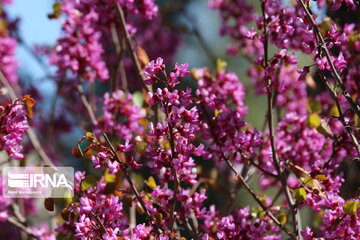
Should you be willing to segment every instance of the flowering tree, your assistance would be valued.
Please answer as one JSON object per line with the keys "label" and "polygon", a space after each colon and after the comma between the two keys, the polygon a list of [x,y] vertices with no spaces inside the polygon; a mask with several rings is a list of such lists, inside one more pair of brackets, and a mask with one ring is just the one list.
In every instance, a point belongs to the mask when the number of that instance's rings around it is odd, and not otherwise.
{"label": "flowering tree", "polygon": [[[30,49],[35,59],[47,67],[43,60],[56,67],[56,72],[47,72],[57,87],[57,95],[51,103],[51,110],[45,114],[40,108],[45,101],[34,87],[26,87],[16,73],[18,65],[15,55],[17,45],[26,44],[17,31],[18,20],[9,19],[6,10],[12,0],[0,0],[0,82],[1,86],[0,127],[0,147],[6,157],[0,164],[21,166],[40,165],[54,166],[69,165],[78,169],[75,174],[74,197],[61,199],[46,198],[40,208],[35,199],[13,199],[0,197],[0,239],[83,239],[125,240],[152,239],[168,240],[173,239],[360,239],[359,181],[353,183],[350,175],[356,174],[360,156],[360,100],[360,62],[360,35],[359,2],[354,0],[283,1],[279,0],[209,0],[209,7],[221,15],[220,35],[227,35],[231,42],[227,47],[227,54],[247,62],[246,74],[256,94],[267,96],[266,112],[262,129],[256,129],[246,119],[248,108],[245,103],[246,89],[239,77],[228,69],[226,62],[216,57],[195,25],[184,29],[175,23],[182,16],[193,22],[184,8],[187,1],[161,2],[157,5],[153,0],[58,0],[48,18],[62,23],[62,34],[54,46],[35,46]],[[173,63],[176,51],[186,34],[194,34],[214,67],[192,68],[186,63]],[[78,141],[69,142],[69,133],[80,129],[83,135]],[[45,221],[30,217],[38,215],[45,207],[49,213]]]}

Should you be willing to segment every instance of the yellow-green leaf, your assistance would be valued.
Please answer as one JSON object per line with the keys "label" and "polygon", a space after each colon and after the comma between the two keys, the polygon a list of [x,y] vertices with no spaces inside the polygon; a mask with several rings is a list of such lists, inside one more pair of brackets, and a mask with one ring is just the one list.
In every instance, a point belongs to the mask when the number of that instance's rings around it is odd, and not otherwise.
{"label": "yellow-green leaf", "polygon": [[141,108],[143,107],[144,99],[144,97],[142,93],[143,92],[137,91],[133,93],[132,96],[132,100],[135,105]]}
{"label": "yellow-green leaf", "polygon": [[358,120],[360,120],[358,115],[356,113],[354,116],[354,126],[356,127],[360,127],[360,121]]}
{"label": "yellow-green leaf", "polygon": [[355,215],[357,212],[358,207],[359,203],[358,201],[350,201],[346,202],[343,206],[343,209],[347,215]]}
{"label": "yellow-green leaf", "polygon": [[324,181],[328,179],[327,178],[326,176],[322,174],[319,174],[314,177],[314,178],[318,180]]}
{"label": "yellow-green leaf", "polygon": [[310,177],[312,176],[307,176],[309,177],[301,177],[300,180],[306,185],[310,187],[313,187],[314,186],[314,182],[312,178]]}
{"label": "yellow-green leaf", "polygon": [[72,203],[73,199],[72,200],[73,195],[70,189],[60,190],[56,188],[53,189],[53,194],[59,196],[63,195],[62,196],[62,197],[53,198],[54,203],[57,204],[64,204],[66,206],[70,205]]}
{"label": "yellow-green leaf", "polygon": [[263,220],[265,216],[265,212],[264,211],[260,211],[259,213],[258,211],[257,217],[261,220]]}
{"label": "yellow-green leaf", "polygon": [[335,117],[339,117],[340,116],[339,113],[337,106],[336,107],[335,105],[331,107],[329,113],[331,115]]}
{"label": "yellow-green leaf", "polygon": [[84,136],[88,137],[92,137],[93,135],[93,133],[91,132],[86,132],[86,135]]}
{"label": "yellow-green leaf", "polygon": [[88,189],[96,186],[96,180],[94,176],[92,175],[87,175],[83,181],[82,179],[81,185],[81,189],[84,191]]}
{"label": "yellow-green leaf", "polygon": [[216,66],[218,74],[220,72],[227,67],[227,62],[223,60],[218,58],[216,62]]}
{"label": "yellow-green leaf", "polygon": [[57,2],[53,4],[52,8],[53,12],[49,14],[48,13],[48,18],[52,19],[57,18],[59,18],[61,14],[61,2]]}
{"label": "yellow-green leaf", "polygon": [[320,102],[316,100],[313,100],[309,102],[307,107],[308,107],[309,114],[310,113],[321,113],[322,111],[322,107]]}
{"label": "yellow-green leaf", "polygon": [[281,225],[285,225],[287,222],[287,217],[285,213],[281,213],[275,218],[277,218]]}
{"label": "yellow-green leaf", "polygon": [[109,173],[109,169],[106,169],[106,171],[104,177],[105,181],[108,183],[112,183],[116,181],[116,176],[115,174],[111,174]]}
{"label": "yellow-green leaf", "polygon": [[311,114],[308,118],[308,126],[311,128],[316,128],[320,126],[321,124],[321,120],[320,116],[316,113]]}
{"label": "yellow-green leaf", "polygon": [[154,189],[158,186],[157,185],[154,178],[151,176],[147,179],[149,180],[145,180],[144,183],[149,187],[152,189]]}
{"label": "yellow-green leaf", "polygon": [[303,188],[298,188],[300,189],[295,189],[293,192],[294,197],[297,201],[301,202],[305,200],[306,198],[306,190]]}
{"label": "yellow-green leaf", "polygon": [[321,122],[320,126],[315,129],[321,134],[327,137],[332,137],[333,135],[333,134],[327,122],[323,120],[321,120]]}

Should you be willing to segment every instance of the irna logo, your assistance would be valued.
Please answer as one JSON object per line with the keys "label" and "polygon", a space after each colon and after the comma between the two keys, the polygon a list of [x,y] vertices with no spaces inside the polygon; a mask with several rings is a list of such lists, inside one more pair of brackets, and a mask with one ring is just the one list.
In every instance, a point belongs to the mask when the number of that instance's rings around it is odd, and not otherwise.
{"label": "irna logo", "polygon": [[25,197],[40,198],[52,197],[53,198],[65,198],[73,196],[73,189],[74,171],[72,167],[60,167],[56,168],[48,167],[6,167],[3,171],[3,196],[13,198]]}

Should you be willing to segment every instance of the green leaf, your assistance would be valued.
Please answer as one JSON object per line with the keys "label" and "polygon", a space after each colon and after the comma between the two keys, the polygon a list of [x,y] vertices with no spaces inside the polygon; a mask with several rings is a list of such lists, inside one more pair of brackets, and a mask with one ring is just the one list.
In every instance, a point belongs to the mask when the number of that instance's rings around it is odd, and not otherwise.
{"label": "green leaf", "polygon": [[116,181],[116,176],[115,174],[111,174],[109,173],[109,169],[107,169],[105,173],[104,178],[107,183],[112,183]]}
{"label": "green leaf", "polygon": [[61,3],[59,2],[57,2],[53,4],[52,8],[53,12],[49,14],[48,13],[48,18],[53,19],[59,18],[61,14]]}
{"label": "green leaf", "polygon": [[322,174],[318,174],[317,176],[316,174],[314,178],[318,180],[324,181],[328,179],[327,178],[326,176]]}
{"label": "green leaf", "polygon": [[359,34],[353,33],[354,34],[349,34],[348,37],[351,43],[353,43],[359,40],[360,37]]}
{"label": "green leaf", "polygon": [[[70,190],[70,189],[61,190],[61,189],[54,188],[52,191],[52,194],[59,196],[59,197],[53,198],[54,203],[58,205],[63,204],[67,206],[71,204],[73,200],[72,197],[73,197],[73,193]],[[60,197],[61,195],[63,197]]]}
{"label": "green leaf", "polygon": [[70,240],[74,239],[74,236],[72,234],[68,234],[58,233],[60,234],[56,234],[56,240]]}
{"label": "green leaf", "polygon": [[316,128],[320,126],[321,124],[321,120],[320,116],[316,113],[311,114],[308,118],[308,126],[311,128]]}
{"label": "green leaf", "polygon": [[144,99],[143,93],[139,91],[137,91],[133,93],[132,96],[132,100],[135,105],[141,108],[143,107]]}
{"label": "green leaf", "polygon": [[308,111],[311,113],[321,113],[322,111],[322,107],[320,102],[316,100],[313,100],[309,102],[307,108],[308,106]]}
{"label": "green leaf", "polygon": [[84,136],[88,137],[92,137],[93,135],[93,133],[91,132],[86,132],[86,135]]}
{"label": "green leaf", "polygon": [[339,117],[340,116],[337,106],[335,106],[335,105],[331,107],[329,113],[331,115],[335,117]]}
{"label": "green leaf", "polygon": [[216,68],[218,73],[220,72],[227,67],[227,62],[222,59],[220,59],[218,58],[216,62]]}
{"label": "green leaf", "polygon": [[151,176],[147,179],[149,180],[145,180],[144,183],[149,187],[152,189],[154,189],[158,186],[157,185],[154,178]]}
{"label": "green leaf", "polygon": [[326,137],[332,137],[333,135],[333,134],[327,122],[326,124],[326,121],[322,120],[321,120],[321,122],[320,126],[315,129],[318,131],[318,132]]}
{"label": "green leaf", "polygon": [[297,201],[301,202],[305,200],[306,198],[306,190],[303,188],[298,188],[300,189],[295,189],[293,192],[294,197]]}
{"label": "green leaf", "polygon": [[314,186],[314,182],[311,176],[307,176],[309,177],[300,178],[301,181],[306,185],[310,187],[313,187]]}
{"label": "green leaf", "polygon": [[343,206],[343,209],[347,215],[356,215],[359,203],[358,201],[350,201],[346,202]]}
{"label": "green leaf", "polygon": [[87,175],[83,181],[81,183],[81,189],[84,191],[88,189],[96,186],[96,180],[94,176],[92,175]]}
{"label": "green leaf", "polygon": [[275,218],[277,218],[281,225],[285,225],[287,222],[287,217],[285,213],[281,213]]}
{"label": "green leaf", "polygon": [[360,127],[360,121],[358,120],[360,120],[358,115],[356,113],[354,116],[354,126],[356,127]]}

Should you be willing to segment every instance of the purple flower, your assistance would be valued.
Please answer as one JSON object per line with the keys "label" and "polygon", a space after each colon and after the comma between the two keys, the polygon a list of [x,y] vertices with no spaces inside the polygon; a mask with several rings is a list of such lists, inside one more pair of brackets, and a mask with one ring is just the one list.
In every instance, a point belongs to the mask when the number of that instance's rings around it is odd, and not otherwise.
{"label": "purple flower", "polygon": [[156,75],[164,71],[165,66],[163,63],[163,59],[159,57],[155,60],[153,60],[143,69],[145,70],[144,74],[145,78],[146,79],[145,84],[151,85],[157,82],[157,78],[158,79]]}
{"label": "purple flower", "polygon": [[[120,231],[124,231],[125,234],[128,227],[126,224],[126,218],[123,216],[122,211],[123,209],[122,204],[117,196],[106,196],[102,194],[92,194],[91,197],[84,197],[80,199],[80,206],[77,210],[75,209],[72,211],[79,211],[78,213],[80,216],[78,220],[74,223],[75,227],[75,233],[74,238],[79,239],[86,240],[103,238],[104,239],[117,239],[117,237],[120,233]],[[105,233],[99,226],[98,219],[100,219],[105,229]]]}
{"label": "purple flower", "polygon": [[1,71],[9,82],[10,84],[14,84],[17,83],[18,79],[17,71],[16,71],[19,65],[17,60],[15,58],[17,43],[15,39],[10,37],[11,36],[6,36],[4,37],[0,36],[0,69]]}
{"label": "purple flower", "polygon": [[11,106],[10,104],[5,107],[0,105],[0,120],[2,124],[0,127],[1,132],[0,135],[0,149],[3,149],[7,151],[10,157],[17,160],[21,160],[24,156],[21,152],[22,148],[19,144],[22,140],[22,136],[28,128],[27,121],[26,112],[20,104],[15,102]]}
{"label": "purple flower", "polygon": [[107,165],[109,168],[109,172],[112,174],[116,174],[120,169],[120,165],[118,161],[115,161],[111,162],[111,160],[109,160],[107,161]]}
{"label": "purple flower", "polygon": [[104,116],[99,123],[99,127],[105,132],[115,134],[127,142],[125,146],[121,145],[122,151],[127,151],[131,149],[129,142],[133,139],[136,134],[141,134],[143,130],[142,126],[139,124],[139,120],[143,118],[143,113],[141,109],[132,102],[132,94],[125,94],[123,91],[119,90],[117,92],[113,92],[111,96],[109,93],[105,93],[103,100],[103,112]]}
{"label": "purple flower", "polygon": [[43,224],[37,227],[31,227],[30,229],[31,233],[35,236],[40,240],[55,240],[56,238],[55,236],[50,230],[46,224]]}

